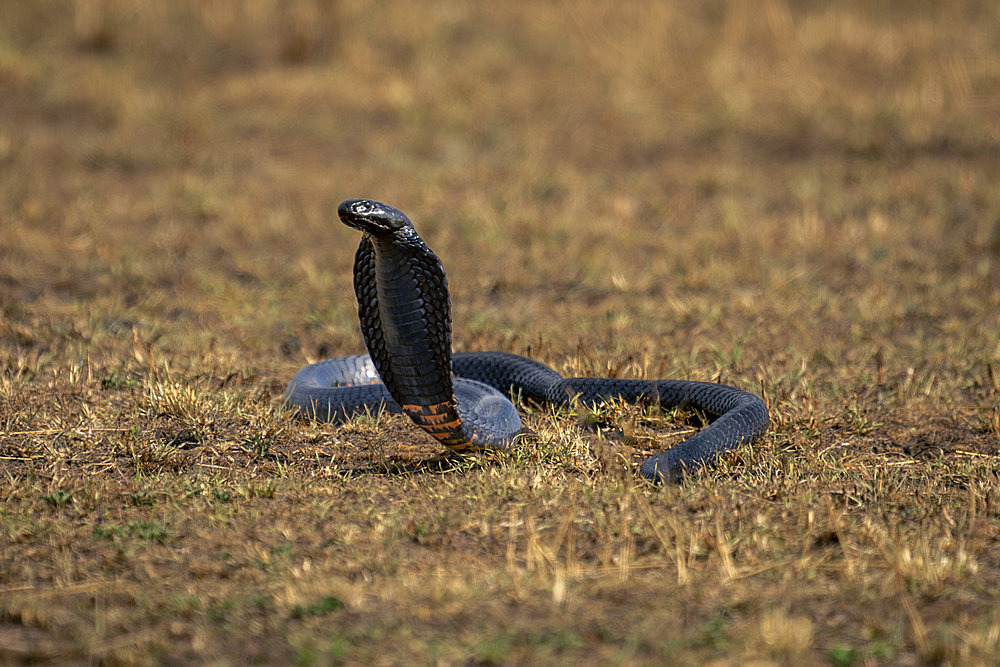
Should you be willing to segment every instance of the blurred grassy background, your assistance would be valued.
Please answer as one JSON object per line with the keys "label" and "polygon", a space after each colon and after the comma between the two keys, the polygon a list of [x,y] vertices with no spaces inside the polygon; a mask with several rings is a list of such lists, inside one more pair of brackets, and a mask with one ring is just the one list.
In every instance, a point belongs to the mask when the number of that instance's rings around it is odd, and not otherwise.
{"label": "blurred grassy background", "polygon": [[[245,516],[230,520],[247,547],[272,538],[312,556],[313,575],[275,556],[266,575],[211,583],[224,604],[231,587],[277,581],[286,592],[238,617],[260,637],[240,640],[236,622],[221,635],[204,608],[145,601],[149,618],[106,627],[149,629],[130,644],[88,639],[95,619],[78,609],[78,624],[43,615],[31,589],[6,607],[0,648],[27,645],[36,630],[55,643],[37,655],[141,660],[150,646],[218,657],[212,643],[275,659],[311,654],[369,659],[362,630],[343,646],[314,639],[319,621],[288,627],[269,619],[300,604],[315,581],[375,571],[390,598],[374,601],[371,580],[349,586],[350,627],[370,627],[429,660],[435,651],[406,634],[396,603],[418,605],[429,560],[403,560],[406,576],[376,564],[399,544],[387,537],[330,547],[330,525],[308,523],[317,487],[359,541],[372,526],[353,519],[372,496],[414,542],[426,543],[422,520],[454,529],[469,497],[492,522],[461,543],[445,541],[441,556],[460,572],[498,574],[490,594],[528,600],[527,622],[561,628],[563,607],[548,608],[557,580],[578,590],[574,609],[614,630],[606,637],[577,623],[550,656],[654,661],[668,649],[692,661],[713,658],[828,659],[983,659],[997,649],[995,599],[975,587],[997,581],[995,484],[1000,432],[1000,5],[984,0],[948,2],[493,2],[38,0],[0,3],[0,439],[8,463],[6,592],[91,580],[105,567],[122,587],[146,580],[98,548],[76,571],[63,562],[81,532],[90,541],[123,494],[149,493],[143,474],[165,495],[184,497],[201,464],[231,469],[224,487],[271,488],[273,473],[287,509],[264,510],[255,490],[244,499],[250,511],[303,523],[281,537],[258,536]],[[771,435],[736,460],[744,476],[656,494],[603,474],[599,456],[579,455],[565,471],[537,450],[512,464],[448,477],[337,476],[352,456],[322,443],[396,446],[365,431],[318,430],[274,412],[285,383],[308,360],[361,351],[350,272],[358,235],[336,221],[336,203],[358,195],[402,208],[445,264],[453,294],[456,350],[498,349],[531,355],[567,373],[719,379],[764,393],[775,415]],[[826,573],[799,590],[753,575],[769,547],[746,544],[745,502],[779,532],[769,538]],[[573,535],[572,503],[585,496],[582,512],[618,512],[580,533],[580,548],[552,570],[538,550],[550,535]],[[464,639],[483,662],[537,658],[537,645],[515,631]],[[77,494],[106,469],[121,470],[67,528],[49,516],[62,488]],[[165,520],[177,544],[209,543],[215,524],[185,499]],[[476,598],[475,584],[449,579],[455,603],[445,617],[462,627],[460,607],[489,628],[499,603]],[[196,629],[159,644],[160,613],[202,619]],[[198,555],[172,560],[174,586],[207,567]],[[653,601],[680,645],[643,622]],[[538,534],[502,526],[510,501]],[[558,496],[544,501],[517,481],[530,473]],[[649,502],[660,516],[688,517],[667,529],[638,511]],[[672,564],[668,543],[689,551],[691,574]],[[247,442],[285,457],[246,459]],[[918,582],[899,594],[887,570]],[[891,603],[859,593],[852,581],[864,581]],[[203,558],[215,563],[227,546],[212,542]],[[403,422],[394,422],[393,439],[414,438]],[[202,448],[193,460],[177,448],[190,440]],[[901,625],[871,634],[879,615]],[[904,470],[911,475],[887,492],[881,485]],[[618,599],[642,581],[649,595]],[[51,433],[87,425],[66,442]],[[442,659],[470,658],[452,645]],[[968,525],[949,518],[972,507]],[[428,507],[422,493],[450,499]]]}
{"label": "blurred grassy background", "polygon": [[354,238],[331,215],[338,200],[360,194],[402,206],[445,260],[455,294],[459,346],[499,331],[573,346],[579,338],[630,339],[626,348],[665,334],[649,351],[691,349],[680,336],[704,324],[724,340],[737,332],[767,350],[789,339],[789,325],[812,331],[836,311],[868,331],[914,316],[925,299],[995,298],[998,201],[994,194],[1000,75],[993,4],[838,3],[566,3],[476,5],[468,3],[264,2],[148,3],[81,0],[8,5],[3,9],[4,161],[4,280],[14,305],[41,296],[97,308],[183,333],[182,350],[193,330],[264,363],[279,342],[311,348],[354,322],[347,274]]}
{"label": "blurred grassy background", "polygon": [[996,359],[1000,204],[995,185],[1000,73],[995,9],[991,3],[700,3],[696,6],[669,3],[407,4],[326,1],[157,3],[83,1],[11,4],[3,8],[3,230],[3,288],[8,329],[35,322],[15,335],[44,361],[98,359],[137,336],[157,343],[170,363],[204,365],[200,350],[269,378],[273,394],[303,360],[360,349],[349,272],[355,235],[335,221],[334,206],[348,196],[372,196],[403,208],[443,259],[452,280],[457,349],[492,347],[533,354],[568,371],[607,371],[575,354],[584,348],[615,357],[604,366],[704,378],[732,372],[752,386],[767,378],[785,396],[804,369],[842,395],[856,389],[861,369],[892,381],[946,383],[910,393],[938,403]]}

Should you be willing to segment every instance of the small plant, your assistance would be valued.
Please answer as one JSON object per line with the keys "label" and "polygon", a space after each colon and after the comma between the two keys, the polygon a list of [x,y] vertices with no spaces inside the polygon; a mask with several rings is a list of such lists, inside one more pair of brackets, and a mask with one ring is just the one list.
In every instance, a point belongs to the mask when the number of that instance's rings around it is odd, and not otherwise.
{"label": "small plant", "polygon": [[116,374],[112,374],[112,375],[102,378],[100,382],[102,389],[109,390],[120,390],[134,387],[140,385],[137,381],[127,376]]}
{"label": "small plant", "polygon": [[137,521],[127,524],[111,524],[99,523],[94,526],[92,533],[96,539],[109,540],[119,540],[128,537],[145,541],[156,541],[164,543],[170,534],[169,527],[164,523],[156,521],[149,522],[143,521]]}
{"label": "small plant", "polygon": [[137,507],[144,506],[150,506],[154,504],[155,500],[152,494],[146,491],[136,493],[132,493],[127,496],[130,504]]}
{"label": "small plant", "polygon": [[239,446],[243,451],[256,458],[265,457],[269,452],[271,447],[275,440],[276,434],[257,434],[244,440]]}
{"label": "small plant", "polygon": [[852,647],[840,645],[830,648],[827,652],[827,656],[832,663],[841,667],[848,667],[856,663],[858,659],[858,651]]}
{"label": "small plant", "polygon": [[69,505],[73,502],[72,496],[70,493],[63,490],[56,490],[50,494],[42,495],[42,498],[45,502],[54,507],[59,508]]}
{"label": "small plant", "polygon": [[206,613],[209,619],[216,623],[221,623],[225,621],[231,612],[236,606],[234,601],[229,599],[225,599],[207,608]]}
{"label": "small plant", "polygon": [[337,598],[333,596],[325,596],[314,602],[307,605],[296,605],[291,609],[290,616],[293,618],[305,618],[310,617],[323,616],[339,610],[344,607],[343,603]]}
{"label": "small plant", "polygon": [[170,531],[168,526],[158,521],[148,522],[142,521],[138,521],[130,524],[131,534],[138,539],[145,540],[163,542],[169,537]]}
{"label": "small plant", "polygon": [[217,502],[222,503],[229,503],[232,499],[232,494],[228,491],[224,489],[213,489],[212,494],[213,499]]}
{"label": "small plant", "polygon": [[505,634],[485,638],[478,642],[473,649],[475,658],[482,663],[489,664],[500,664],[506,662],[512,647],[512,637]]}
{"label": "small plant", "polygon": [[274,559],[287,559],[291,558],[294,552],[294,545],[290,542],[283,542],[270,548],[269,551],[270,556]]}
{"label": "small plant", "polygon": [[265,498],[270,499],[274,498],[277,488],[276,483],[272,480],[265,482],[265,483],[253,486],[250,490],[250,495],[253,497]]}
{"label": "small plant", "polygon": [[125,528],[121,525],[107,524],[100,523],[94,526],[92,533],[96,539],[109,540],[122,536],[125,532]]}

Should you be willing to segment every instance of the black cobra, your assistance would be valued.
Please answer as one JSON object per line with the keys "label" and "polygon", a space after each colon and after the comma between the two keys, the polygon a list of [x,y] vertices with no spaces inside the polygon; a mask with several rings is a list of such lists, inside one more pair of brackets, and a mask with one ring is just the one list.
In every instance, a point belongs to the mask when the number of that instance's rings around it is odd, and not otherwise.
{"label": "black cobra", "polygon": [[514,354],[490,352],[452,354],[450,298],[443,266],[400,210],[365,198],[341,202],[337,212],[344,223],[364,233],[354,263],[354,282],[362,331],[369,354],[330,359],[306,366],[293,377],[284,400],[315,419],[337,422],[363,411],[402,412],[449,449],[459,451],[509,447],[521,429],[520,417],[508,396],[512,391],[531,401],[568,405],[575,400],[592,407],[610,399],[652,402],[664,407],[686,406],[718,417],[689,440],[645,459],[640,472],[649,479],[675,480],[687,470],[710,463],[721,453],[750,442],[765,431],[769,418],[766,406],[758,397],[736,388],[715,383],[669,380],[650,381],[595,378],[566,378],[543,364]]}

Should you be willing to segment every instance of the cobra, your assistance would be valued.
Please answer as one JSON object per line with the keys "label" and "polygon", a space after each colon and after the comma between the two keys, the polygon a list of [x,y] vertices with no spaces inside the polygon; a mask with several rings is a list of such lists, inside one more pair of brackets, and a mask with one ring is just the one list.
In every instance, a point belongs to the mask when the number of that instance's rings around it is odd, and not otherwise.
{"label": "cobra", "polygon": [[712,422],[688,440],[645,459],[639,470],[647,479],[675,481],[688,471],[711,463],[722,453],[754,440],[767,429],[769,413],[761,398],[734,387],[715,383],[675,380],[635,380],[604,378],[566,378],[548,366],[520,355],[498,352],[451,353],[451,307],[446,275],[439,259],[417,233],[409,219],[400,210],[370,199],[349,199],[338,205],[341,222],[363,233],[354,261],[354,285],[358,303],[361,329],[368,353],[325,360],[304,367],[291,379],[284,400],[307,417],[340,423],[361,412],[401,412],[449,449],[459,452],[511,446],[522,429],[520,416],[508,396],[514,393],[535,402],[570,406],[574,401],[591,408],[613,399],[654,403],[664,407],[689,407],[715,416]]}

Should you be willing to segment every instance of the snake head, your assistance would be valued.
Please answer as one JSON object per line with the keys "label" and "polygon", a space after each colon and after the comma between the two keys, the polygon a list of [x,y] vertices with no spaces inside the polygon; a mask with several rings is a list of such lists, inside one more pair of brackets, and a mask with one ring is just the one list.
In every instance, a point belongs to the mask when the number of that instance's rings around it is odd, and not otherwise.
{"label": "snake head", "polygon": [[407,216],[397,209],[377,201],[366,199],[349,199],[342,202],[338,207],[338,215],[343,223],[360,231],[371,234],[381,234],[392,233],[410,227],[411,223]]}

